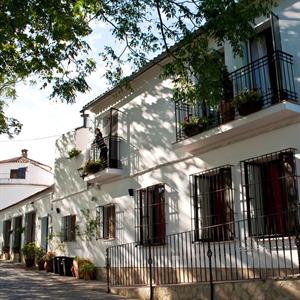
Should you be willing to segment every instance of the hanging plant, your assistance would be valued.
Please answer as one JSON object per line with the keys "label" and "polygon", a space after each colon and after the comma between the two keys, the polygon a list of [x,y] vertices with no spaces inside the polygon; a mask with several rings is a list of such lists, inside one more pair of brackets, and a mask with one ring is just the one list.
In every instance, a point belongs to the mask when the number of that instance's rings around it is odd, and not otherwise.
{"label": "hanging plant", "polygon": [[81,152],[81,150],[74,148],[68,152],[69,158],[70,159],[71,159],[78,156]]}

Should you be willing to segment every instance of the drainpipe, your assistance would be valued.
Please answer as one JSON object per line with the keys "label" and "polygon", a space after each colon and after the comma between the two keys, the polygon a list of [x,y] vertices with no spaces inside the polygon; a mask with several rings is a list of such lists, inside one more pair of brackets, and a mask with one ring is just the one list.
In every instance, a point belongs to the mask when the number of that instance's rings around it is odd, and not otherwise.
{"label": "drainpipe", "polygon": [[109,253],[109,248],[106,248],[106,267],[107,283],[107,293],[110,293],[110,268]]}

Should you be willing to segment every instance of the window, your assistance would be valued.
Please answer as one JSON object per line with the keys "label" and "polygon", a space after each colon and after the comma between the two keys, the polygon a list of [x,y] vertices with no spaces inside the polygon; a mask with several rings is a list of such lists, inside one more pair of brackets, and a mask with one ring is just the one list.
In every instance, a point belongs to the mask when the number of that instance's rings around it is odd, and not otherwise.
{"label": "window", "polygon": [[196,174],[191,175],[190,179],[191,185],[191,194],[193,202],[194,214],[195,239],[200,240],[221,241],[233,239],[234,237],[234,227],[233,222],[234,218],[233,207],[233,201],[231,167],[228,165],[212,169]]}
{"label": "window", "polygon": [[16,253],[20,253],[21,247],[22,229],[22,216],[18,216],[13,219],[13,252]]}
{"label": "window", "polygon": [[36,241],[35,240],[35,226],[36,214],[33,210],[32,212],[26,213],[25,218],[25,244]]}
{"label": "window", "polygon": [[25,179],[26,175],[26,169],[28,168],[24,167],[23,168],[13,169],[10,170],[10,178],[13,179]]}
{"label": "window", "polygon": [[112,239],[116,237],[116,220],[115,205],[108,205],[104,206],[101,206],[97,208],[97,215],[99,222],[98,221],[99,226],[99,229],[97,234],[99,239]]}
{"label": "window", "polygon": [[75,241],[76,231],[76,215],[70,215],[62,217],[62,233],[61,240],[66,242]]}
{"label": "window", "polygon": [[158,184],[138,191],[137,219],[137,238],[141,244],[161,245],[165,243],[165,234],[166,230],[165,219],[165,189],[163,184]]}
{"label": "window", "polygon": [[293,234],[299,225],[298,204],[298,196],[296,178],[296,171],[294,153],[294,149],[287,149],[243,161],[242,165],[244,169],[244,188],[246,203],[245,201],[244,209],[247,215],[250,235],[255,236],[286,235]]}
{"label": "window", "polygon": [[9,253],[10,251],[10,244],[11,226],[11,221],[10,219],[8,220],[3,221],[3,247],[2,251],[5,253]]}

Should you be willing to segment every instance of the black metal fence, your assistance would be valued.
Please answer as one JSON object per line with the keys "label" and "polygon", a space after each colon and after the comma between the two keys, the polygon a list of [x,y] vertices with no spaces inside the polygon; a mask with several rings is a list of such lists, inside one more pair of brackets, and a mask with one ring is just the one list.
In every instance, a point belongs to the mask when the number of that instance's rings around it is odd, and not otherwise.
{"label": "black metal fence", "polygon": [[[147,286],[182,283],[206,282],[210,283],[219,281],[245,280],[275,278],[287,278],[300,275],[299,265],[300,253],[300,240],[298,231],[291,235],[274,236],[273,231],[263,236],[251,236],[248,231],[247,219],[200,229],[199,232],[193,231],[178,233],[166,236],[166,244],[161,246],[151,246],[151,240],[148,246],[142,246],[137,243],[131,243],[109,247],[107,251],[107,274],[108,286]],[[201,236],[207,236],[207,232],[220,234],[225,226],[231,226],[235,228],[235,238],[230,240],[222,239],[218,243],[215,238],[201,240]],[[263,216],[270,220],[276,216]],[[299,211],[293,213],[299,218]]]}
{"label": "black metal fence", "polygon": [[122,156],[124,152],[124,141],[121,137],[117,136],[107,136],[105,137],[99,141],[95,142],[92,143],[90,153],[91,160],[95,161],[100,159],[103,164],[103,168],[112,168],[121,169],[122,167]]}
{"label": "black metal fence", "polygon": [[[266,108],[283,100],[292,101],[297,101],[297,95],[295,91],[295,87],[293,71],[293,56],[278,50],[270,56],[266,55],[229,74],[229,79],[232,84],[232,95],[234,97],[245,91],[251,91],[256,90],[260,93],[262,104],[262,108]],[[231,101],[227,98],[225,103],[221,103],[218,107],[205,107],[200,103],[194,106],[186,104],[183,100],[175,103],[176,133],[176,140],[180,141],[188,137],[183,129],[182,124],[184,120],[189,119],[193,116],[201,117],[204,116],[209,116],[210,120],[210,124],[206,128],[206,130],[228,122],[232,120],[238,116],[238,112],[228,105]]]}

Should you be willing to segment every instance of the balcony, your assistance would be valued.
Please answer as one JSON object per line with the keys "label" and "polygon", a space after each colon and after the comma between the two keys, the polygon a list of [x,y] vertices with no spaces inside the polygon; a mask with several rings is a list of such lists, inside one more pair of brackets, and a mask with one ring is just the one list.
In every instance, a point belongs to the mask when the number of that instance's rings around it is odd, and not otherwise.
{"label": "balcony", "polygon": [[92,143],[90,151],[90,158],[89,162],[91,163],[90,167],[86,167],[87,165],[81,170],[82,174],[81,175],[86,182],[90,184],[95,183],[103,183],[111,180],[121,176],[125,174],[124,164],[125,152],[125,140],[120,137],[116,136],[108,136],[103,138],[103,143],[99,145]]}
{"label": "balcony", "polygon": [[[265,56],[229,74],[229,79],[232,85],[231,92],[231,97],[226,96],[227,100],[222,101],[218,108],[205,107],[200,103],[194,106],[189,105],[181,101],[175,102],[176,132],[176,143],[174,148],[191,152],[203,152],[227,144],[283,126],[292,121],[300,116],[300,110],[297,104],[297,96],[295,90],[293,71],[293,60],[292,56],[281,51],[275,51],[271,57]],[[233,98],[246,92],[257,91],[260,98],[259,107],[246,114],[233,107]],[[190,120],[193,117],[207,117],[209,121],[207,125],[200,131],[196,130],[187,134],[182,125],[186,120]]]}

